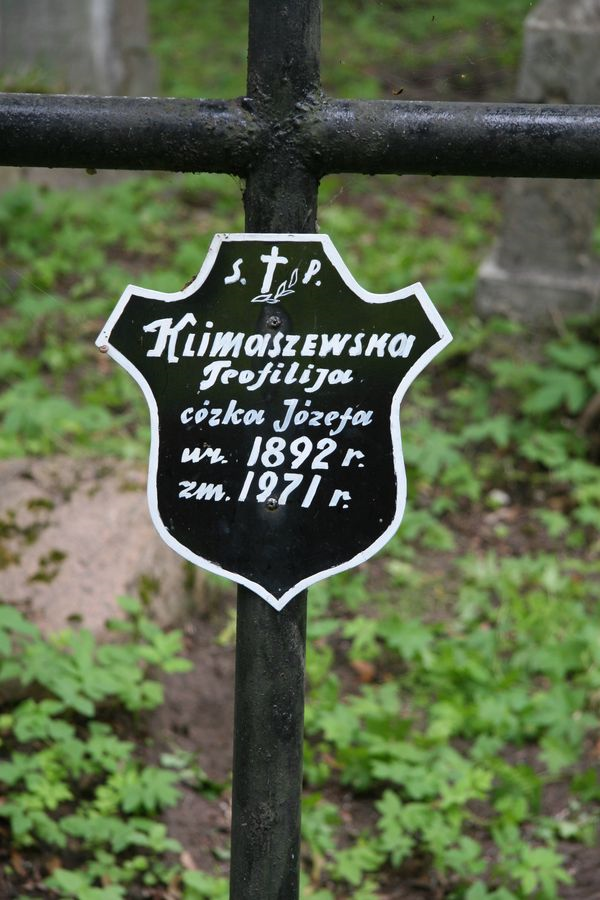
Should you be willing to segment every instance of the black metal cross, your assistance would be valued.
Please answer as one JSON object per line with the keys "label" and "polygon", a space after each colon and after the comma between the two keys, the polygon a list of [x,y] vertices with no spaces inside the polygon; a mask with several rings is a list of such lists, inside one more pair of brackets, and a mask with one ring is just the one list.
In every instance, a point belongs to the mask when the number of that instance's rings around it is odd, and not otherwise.
{"label": "black metal cross", "polygon": [[[247,97],[233,100],[193,100],[0,94],[0,165],[230,173],[245,178],[246,230],[266,233],[315,231],[319,179],[328,173],[408,173],[585,178],[600,178],[600,107],[342,100],[325,97],[320,88],[320,0],[250,0]],[[242,587],[238,593],[231,884],[231,900],[295,900],[298,896],[306,612],[306,593],[278,612]]]}

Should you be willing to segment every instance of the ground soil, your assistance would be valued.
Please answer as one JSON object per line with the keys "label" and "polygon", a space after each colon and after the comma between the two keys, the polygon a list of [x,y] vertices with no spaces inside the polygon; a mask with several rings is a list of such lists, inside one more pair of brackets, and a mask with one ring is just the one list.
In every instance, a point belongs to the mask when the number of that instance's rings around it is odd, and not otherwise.
{"label": "ground soil", "polygon": [[[190,673],[169,676],[165,681],[165,702],[151,718],[150,729],[160,749],[166,751],[178,748],[197,753],[200,765],[212,781],[221,783],[230,782],[232,759],[234,677],[234,647],[232,642],[217,643],[217,638],[228,620],[221,613],[188,623],[185,628],[186,654],[195,666]],[[187,865],[210,872],[224,871],[218,859],[228,847],[231,813],[231,791],[227,787],[219,799],[208,799],[193,788],[184,788],[181,799],[176,807],[168,811],[165,817],[170,833],[184,845]],[[235,602],[232,596],[223,600],[231,610]]]}
{"label": "ground soil", "polygon": [[[183,749],[196,755],[202,768],[210,779],[224,785],[219,795],[210,797],[190,787],[185,787],[178,805],[167,812],[164,818],[171,835],[179,840],[183,848],[181,860],[186,867],[226,875],[231,813],[230,773],[231,769],[235,654],[232,640],[219,640],[230,628],[234,599],[232,594],[219,595],[219,605],[210,613],[190,619],[185,626],[185,655],[193,662],[193,670],[188,673],[167,676],[164,680],[166,702],[141,725],[143,733],[152,739],[153,747],[149,752],[156,757],[162,752]],[[401,870],[389,871],[382,881],[380,900],[444,900],[448,895],[445,886],[438,881],[425,858],[414,857]],[[23,859],[0,841],[0,900],[48,896],[40,885],[49,860]],[[574,883],[560,888],[560,900],[600,900],[600,866],[597,848],[564,842],[559,847]],[[374,812],[371,800],[354,797],[334,784],[327,788],[327,800],[338,806],[343,824],[342,842],[350,844],[359,833],[374,826]],[[567,781],[545,792],[543,813],[552,817],[562,817],[566,811]],[[336,654],[338,673],[346,689],[358,688],[359,674],[344,661],[343,654]],[[599,764],[600,746],[590,744],[586,766]],[[152,900],[168,900],[168,896],[151,891]],[[337,891],[338,900],[350,900],[352,894]],[[142,738],[138,724],[131,738],[138,741]],[[12,876],[5,875],[7,863],[14,868]],[[127,723],[119,721],[119,730],[123,731]],[[515,757],[515,763],[532,761]]]}

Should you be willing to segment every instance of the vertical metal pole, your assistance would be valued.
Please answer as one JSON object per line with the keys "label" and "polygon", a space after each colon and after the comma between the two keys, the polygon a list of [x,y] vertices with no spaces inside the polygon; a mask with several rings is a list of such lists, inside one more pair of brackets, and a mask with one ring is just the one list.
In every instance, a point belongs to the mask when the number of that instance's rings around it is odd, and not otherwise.
{"label": "vertical metal pole", "polygon": [[299,885],[300,817],[304,697],[304,667],[306,632],[306,593],[293,599],[280,614],[263,600],[241,587],[238,594],[235,697],[232,832],[230,900],[297,900]]}
{"label": "vertical metal pole", "polygon": [[[247,589],[238,589],[236,659],[230,900],[297,900],[299,895],[300,811],[301,794],[306,628],[306,592],[300,594],[279,613]],[[248,71],[248,101],[256,114],[272,125],[272,140],[247,178],[245,194],[246,228],[248,232],[315,232],[318,182],[304,167],[294,151],[293,119],[319,89],[320,27],[320,0],[250,0]]]}
{"label": "vertical metal pole", "polygon": [[316,228],[318,180],[307,171],[295,151],[297,123],[301,121],[303,112],[320,90],[320,38],[321,0],[249,0],[248,98],[256,113],[270,128],[271,140],[247,178],[245,195],[246,229],[251,232],[283,232],[312,233]]}

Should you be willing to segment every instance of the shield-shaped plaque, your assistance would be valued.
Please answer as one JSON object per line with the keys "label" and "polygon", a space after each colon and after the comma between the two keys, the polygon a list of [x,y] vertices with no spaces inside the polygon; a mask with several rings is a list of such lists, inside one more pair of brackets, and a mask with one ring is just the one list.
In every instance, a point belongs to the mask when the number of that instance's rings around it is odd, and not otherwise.
{"label": "shield-shaped plaque", "polygon": [[399,415],[400,401],[412,380],[452,337],[420,283],[388,294],[373,294],[359,287],[326,235],[221,234],[215,237],[197,278],[181,292],[166,294],[129,285],[96,342],[132,375],[143,390],[150,409],[152,435],[148,483],[149,506],[154,523],[165,542],[189,561],[249,587],[278,610],[307,585],[367,560],[395,533],[404,512],[406,489]]}

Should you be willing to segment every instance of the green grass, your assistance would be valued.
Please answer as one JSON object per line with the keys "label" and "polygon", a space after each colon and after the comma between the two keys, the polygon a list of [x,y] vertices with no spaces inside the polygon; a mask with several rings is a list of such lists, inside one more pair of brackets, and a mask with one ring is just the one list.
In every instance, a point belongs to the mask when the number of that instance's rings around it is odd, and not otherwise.
{"label": "green grass", "polygon": [[[522,19],[533,6],[532,0],[505,0],[493,7],[485,0],[460,0],[450,3],[437,0],[406,0],[402,2],[371,2],[367,0],[335,0],[323,3],[323,88],[337,96],[369,98],[399,96],[409,100],[424,94],[442,99],[454,94],[475,95],[495,93],[508,100],[520,48]],[[218,0],[204,0],[200,8],[194,0],[150,0],[151,21],[162,73],[163,92],[172,96],[232,97],[244,94],[247,32],[247,1],[230,0],[225,8]]]}
{"label": "green grass", "polygon": [[0,456],[98,450],[123,456],[141,456],[147,439],[146,416],[136,389],[105,364],[92,343],[126,284],[135,281],[167,291],[181,288],[197,270],[199,260],[208,247],[212,231],[242,227],[237,182],[225,177],[189,176],[176,179],[134,179],[117,187],[98,190],[91,203],[89,194],[62,194],[21,185],[0,197],[0,246],[4,247],[0,270],[0,306],[3,318],[0,371],[3,390],[0,405],[3,421]]}
{"label": "green grass", "polygon": [[[501,319],[482,323],[473,305],[478,264],[488,250],[500,220],[497,189],[477,179],[328,177],[321,187],[319,220],[361,284],[381,292],[422,280],[455,335],[454,342],[414,384],[403,406],[403,441],[409,488],[407,512],[399,533],[372,564],[315,586],[310,598],[303,893],[313,900],[383,897],[417,861],[436,879],[442,897],[458,900],[558,899],[568,878],[564,849],[596,842],[600,791],[593,755],[600,715],[598,585],[600,450],[593,411],[600,392],[599,320],[566,323],[546,337]],[[179,289],[196,274],[214,232],[242,230],[241,185],[234,178],[198,175],[136,178],[114,187],[68,194],[22,185],[0,196],[0,456],[104,453],[144,459],[148,450],[147,411],[135,385],[92,344],[127,282],[167,291]],[[340,3],[325,4],[324,86],[345,96],[454,96],[507,95],[519,53],[520,22],[531,3],[511,0],[497,9],[482,0],[456,2]],[[223,4],[197,3],[150,0],[165,93],[227,97],[244,93],[246,4]],[[112,859],[113,885],[101,887],[93,841],[78,835],[89,856],[53,881],[54,896],[112,900],[145,876],[124,859]],[[226,883],[208,873],[179,873],[161,869],[155,873],[188,900],[227,896]],[[4,751],[24,743],[28,707],[0,721]],[[57,813],[47,807],[36,851],[44,853]],[[34,750],[56,755],[57,732],[51,728]],[[550,801],[559,791],[564,800],[558,816]],[[157,854],[167,847],[163,833],[154,835]],[[25,657],[10,660],[25,677]],[[11,787],[11,814],[20,822]]]}

